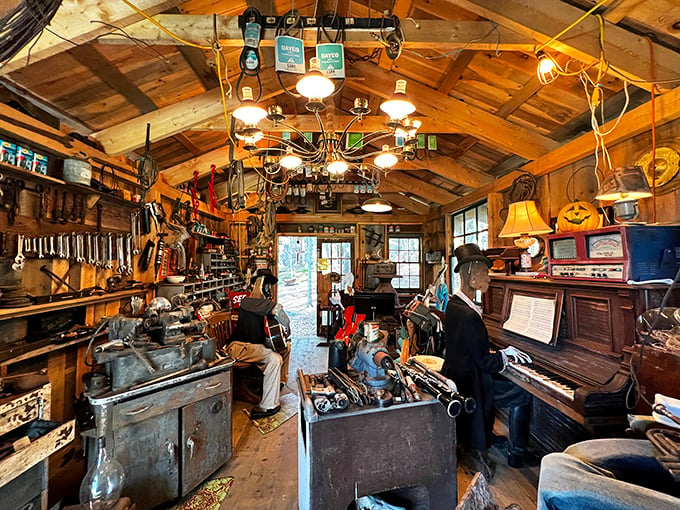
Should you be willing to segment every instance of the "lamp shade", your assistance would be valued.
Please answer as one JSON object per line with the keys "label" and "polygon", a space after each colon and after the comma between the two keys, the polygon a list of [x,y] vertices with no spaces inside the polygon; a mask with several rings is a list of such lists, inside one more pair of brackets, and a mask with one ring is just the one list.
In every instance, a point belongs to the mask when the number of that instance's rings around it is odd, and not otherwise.
{"label": "lamp shade", "polygon": [[318,58],[314,57],[310,59],[310,71],[302,78],[298,82],[296,86],[297,92],[308,99],[316,98],[321,99],[328,97],[334,92],[335,86],[331,80],[321,73],[320,68],[320,63]]}
{"label": "lamp shade", "polygon": [[389,115],[391,119],[402,119],[411,114],[415,111],[415,106],[408,99],[405,92],[406,86],[406,80],[398,80],[396,84],[395,91],[391,99],[385,101],[380,105],[380,109],[384,112]]}
{"label": "lamp shade", "polygon": [[536,235],[549,233],[553,231],[543,220],[540,215],[533,200],[515,202],[510,204],[506,221],[498,237],[518,237],[523,235]]}
{"label": "lamp shade", "polygon": [[642,166],[629,166],[617,167],[607,174],[601,184],[596,197],[599,200],[608,201],[631,200],[635,200],[652,196],[652,193]]}
{"label": "lamp shade", "polygon": [[379,196],[378,196],[368,199],[361,205],[361,209],[367,212],[377,213],[381,213],[388,212],[392,210],[392,205],[386,200]]}

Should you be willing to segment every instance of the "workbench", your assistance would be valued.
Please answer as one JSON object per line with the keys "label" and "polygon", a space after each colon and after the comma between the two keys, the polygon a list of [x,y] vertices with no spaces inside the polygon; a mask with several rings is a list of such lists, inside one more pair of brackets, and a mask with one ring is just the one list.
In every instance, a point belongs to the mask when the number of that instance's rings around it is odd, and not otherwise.
{"label": "workbench", "polygon": [[457,498],[457,474],[455,420],[448,416],[444,407],[429,395],[421,393],[423,401],[393,405],[382,409],[374,406],[357,407],[353,404],[348,410],[326,414],[318,414],[307,396],[300,389],[300,409],[298,415],[298,452],[299,508],[303,510],[345,510],[355,498],[398,488],[422,485],[429,491],[430,510],[455,509]]}

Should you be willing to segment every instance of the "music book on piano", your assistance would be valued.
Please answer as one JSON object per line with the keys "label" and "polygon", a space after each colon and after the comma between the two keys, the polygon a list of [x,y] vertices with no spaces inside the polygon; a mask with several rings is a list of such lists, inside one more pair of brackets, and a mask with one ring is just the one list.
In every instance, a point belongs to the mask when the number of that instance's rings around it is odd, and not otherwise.
{"label": "music book on piano", "polygon": [[556,300],[552,299],[515,294],[512,298],[509,317],[503,324],[503,329],[525,336],[545,344],[551,344],[553,337],[553,330],[555,318]]}

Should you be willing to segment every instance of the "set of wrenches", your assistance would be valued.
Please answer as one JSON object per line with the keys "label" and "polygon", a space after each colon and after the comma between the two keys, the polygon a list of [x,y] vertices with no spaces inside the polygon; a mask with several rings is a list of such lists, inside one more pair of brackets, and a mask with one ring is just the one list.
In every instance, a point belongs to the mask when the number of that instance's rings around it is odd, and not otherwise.
{"label": "set of wrenches", "polygon": [[86,263],[102,269],[112,269],[116,263],[118,272],[130,275],[133,270],[133,257],[140,252],[132,233],[121,234],[108,233],[71,232],[32,237],[26,237],[21,234],[17,234],[17,253],[12,269],[17,270],[21,268],[25,257],[29,256],[40,259],[47,258],[56,258],[68,260],[78,263]]}

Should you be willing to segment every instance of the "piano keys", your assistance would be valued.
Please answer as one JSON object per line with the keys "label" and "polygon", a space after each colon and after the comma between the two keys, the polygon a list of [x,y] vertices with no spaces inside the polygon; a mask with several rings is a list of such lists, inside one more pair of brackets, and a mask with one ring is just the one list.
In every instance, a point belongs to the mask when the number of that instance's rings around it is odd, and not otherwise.
{"label": "piano keys", "polygon": [[[630,353],[635,341],[635,320],[640,313],[659,304],[666,289],[663,285],[632,285],[610,282],[588,282],[572,280],[549,280],[510,276],[492,276],[490,288],[483,298],[484,318],[492,344],[499,348],[512,345],[532,356],[533,363],[529,365],[510,364],[502,374],[534,395],[536,421],[532,422],[532,435],[549,434],[564,438],[568,444],[577,440],[623,432],[631,401]],[[503,329],[503,324],[509,316],[512,299],[517,295],[556,299],[554,336],[549,345]],[[561,449],[553,438],[538,442],[548,443],[549,449]],[[584,437],[573,438],[576,430]]]}

